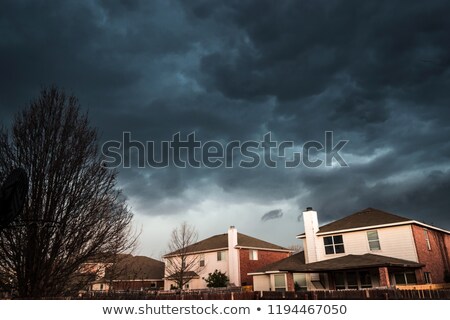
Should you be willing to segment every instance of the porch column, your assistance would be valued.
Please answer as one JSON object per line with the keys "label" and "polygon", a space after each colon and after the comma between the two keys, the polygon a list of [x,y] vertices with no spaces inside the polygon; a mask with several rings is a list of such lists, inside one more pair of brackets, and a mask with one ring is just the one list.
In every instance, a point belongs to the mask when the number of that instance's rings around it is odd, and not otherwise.
{"label": "porch column", "polygon": [[388,268],[386,267],[380,267],[378,268],[379,272],[379,277],[380,283],[378,284],[382,287],[390,287],[390,283],[389,276]]}
{"label": "porch column", "polygon": [[293,277],[293,273],[289,272],[286,274],[287,284],[287,291],[295,291],[294,281]]}

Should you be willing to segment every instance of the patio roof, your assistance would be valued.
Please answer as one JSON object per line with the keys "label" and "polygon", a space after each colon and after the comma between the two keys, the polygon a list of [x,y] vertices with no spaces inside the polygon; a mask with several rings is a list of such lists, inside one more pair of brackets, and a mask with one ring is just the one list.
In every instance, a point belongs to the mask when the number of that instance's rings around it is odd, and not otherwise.
{"label": "patio roof", "polygon": [[306,264],[300,266],[294,271],[301,272],[316,272],[333,271],[348,270],[372,268],[385,267],[417,268],[424,266],[425,265],[412,261],[372,254],[365,254],[363,255],[347,255],[342,257]]}
{"label": "patio roof", "polygon": [[306,264],[300,259],[291,259],[285,263],[273,264],[271,268],[265,268],[252,274],[260,274],[284,271],[305,273],[324,272],[347,270],[353,270],[386,267],[413,268],[412,269],[423,267],[424,265],[416,262],[374,254],[354,255],[351,254],[344,256],[312,263]]}

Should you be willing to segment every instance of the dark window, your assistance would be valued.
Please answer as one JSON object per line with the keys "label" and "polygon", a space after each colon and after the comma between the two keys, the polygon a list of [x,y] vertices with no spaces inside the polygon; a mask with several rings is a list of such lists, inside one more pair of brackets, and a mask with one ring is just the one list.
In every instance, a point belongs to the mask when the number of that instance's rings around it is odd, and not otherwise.
{"label": "dark window", "polygon": [[370,288],[372,287],[371,276],[369,271],[361,271],[360,270],[359,275],[361,286],[361,288]]}
{"label": "dark window", "polygon": [[217,261],[225,261],[226,259],[226,251],[221,251],[217,252]]}
{"label": "dark window", "polygon": [[346,277],[347,275],[347,288],[350,289],[358,289],[357,273],[355,272],[347,272]]}
{"label": "dark window", "polygon": [[325,252],[326,254],[345,253],[344,245],[343,241],[343,237],[342,235],[339,235],[335,236],[331,236],[322,238],[324,239]]}
{"label": "dark window", "polygon": [[432,283],[431,273],[429,272],[424,272],[424,276],[426,284],[427,283]]}
{"label": "dark window", "polygon": [[336,290],[341,290],[346,288],[345,283],[345,274],[342,272],[336,272],[334,275],[335,284],[336,288]]}
{"label": "dark window", "polygon": [[402,272],[398,273],[395,273],[394,276],[396,284],[397,285],[417,284],[415,273],[413,272]]}
{"label": "dark window", "polygon": [[415,284],[417,283],[416,276],[414,272],[409,272],[404,274],[406,275],[407,284]]}

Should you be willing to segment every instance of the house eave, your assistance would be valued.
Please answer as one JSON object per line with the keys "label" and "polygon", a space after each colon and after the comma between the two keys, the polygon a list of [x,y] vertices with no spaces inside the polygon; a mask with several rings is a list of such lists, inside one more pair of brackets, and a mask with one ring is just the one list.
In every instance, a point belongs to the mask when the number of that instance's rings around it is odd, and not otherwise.
{"label": "house eave", "polygon": [[[382,224],[362,227],[344,229],[332,230],[334,231],[320,232],[320,231],[316,233],[317,236],[321,236],[334,234],[339,233],[344,233],[358,231],[368,230],[372,229],[392,227],[399,226],[416,224],[427,228],[448,234],[450,234],[450,231],[429,225],[415,220],[410,220],[406,221],[386,224]],[[304,234],[296,236],[297,239],[305,239],[307,235]]]}
{"label": "house eave", "polygon": [[278,249],[266,248],[258,247],[242,246],[238,245],[234,247],[237,249],[243,249],[256,250],[267,251],[284,252],[289,253],[295,251],[288,249]]}
{"label": "house eave", "polygon": [[163,258],[167,258],[176,257],[184,255],[186,256],[188,255],[192,255],[206,253],[221,251],[228,250],[228,247],[223,247],[221,248],[210,249],[204,250],[194,251],[190,252],[182,253],[175,254],[171,253],[168,254],[163,256]]}

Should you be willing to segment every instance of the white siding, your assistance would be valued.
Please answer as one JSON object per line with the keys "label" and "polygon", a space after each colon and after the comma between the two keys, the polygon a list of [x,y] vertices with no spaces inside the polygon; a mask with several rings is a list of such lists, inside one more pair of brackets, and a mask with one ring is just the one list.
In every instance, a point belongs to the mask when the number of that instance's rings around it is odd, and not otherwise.
{"label": "white siding", "polygon": [[[213,273],[216,269],[227,274],[229,277],[228,266],[228,252],[227,252],[225,261],[217,261],[217,251],[213,252],[210,252],[202,254],[205,260],[205,265],[201,272],[199,273],[200,279],[192,279],[189,283],[189,289],[200,289],[207,288],[206,283],[203,278],[208,276],[208,273]],[[165,280],[164,283],[164,290],[170,290],[170,285],[175,283],[171,281]],[[166,272],[166,276],[168,276],[167,271]],[[222,251],[227,251],[226,249]]]}
{"label": "white siding", "polygon": [[351,254],[357,254],[359,255],[369,253],[376,254],[408,260],[418,262],[418,259],[413,236],[411,226],[407,225],[375,229],[370,230],[377,230],[381,248],[381,250],[370,251],[367,235],[367,230],[342,233],[336,233],[335,235],[342,234],[344,243],[345,253],[341,254],[325,254],[323,238],[330,235],[323,236],[319,236],[319,241],[317,246],[318,260],[325,260]]}

